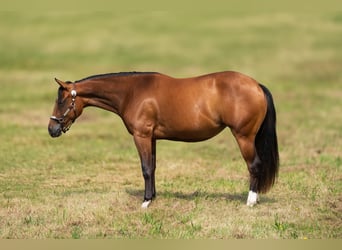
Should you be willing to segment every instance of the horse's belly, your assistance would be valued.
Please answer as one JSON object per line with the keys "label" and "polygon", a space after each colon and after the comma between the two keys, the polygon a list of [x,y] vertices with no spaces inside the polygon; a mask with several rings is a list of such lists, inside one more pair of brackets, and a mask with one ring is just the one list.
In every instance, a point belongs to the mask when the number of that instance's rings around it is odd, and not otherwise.
{"label": "horse's belly", "polygon": [[222,131],[225,127],[226,126],[215,125],[217,126],[206,126],[202,125],[200,126],[188,126],[170,127],[166,127],[162,126],[156,127],[155,131],[154,132],[154,137],[157,139],[163,139],[179,141],[192,142],[204,141],[213,137]]}

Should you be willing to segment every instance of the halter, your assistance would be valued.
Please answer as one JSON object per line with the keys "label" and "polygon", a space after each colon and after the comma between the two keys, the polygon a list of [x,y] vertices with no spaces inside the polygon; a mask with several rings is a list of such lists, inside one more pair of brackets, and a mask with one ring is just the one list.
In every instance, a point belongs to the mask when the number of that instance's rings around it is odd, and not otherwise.
{"label": "halter", "polygon": [[[72,124],[76,119],[77,116],[76,113],[75,99],[77,95],[77,94],[76,90],[71,90],[72,101],[70,105],[67,110],[66,110],[62,116],[62,117],[59,118],[55,116],[51,116],[50,119],[55,121],[61,125],[62,125],[62,130],[64,133],[68,131],[70,128]],[[63,126],[65,121],[65,119],[68,114],[72,109],[74,112],[74,117],[65,127]]]}

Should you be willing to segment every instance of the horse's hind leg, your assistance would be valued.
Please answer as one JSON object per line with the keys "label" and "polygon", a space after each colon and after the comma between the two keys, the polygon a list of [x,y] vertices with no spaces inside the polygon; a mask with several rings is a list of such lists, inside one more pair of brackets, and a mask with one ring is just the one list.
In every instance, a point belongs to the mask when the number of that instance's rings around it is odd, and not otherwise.
{"label": "horse's hind leg", "polygon": [[258,195],[257,191],[258,183],[258,179],[257,177],[258,173],[257,171],[258,167],[257,167],[260,162],[259,158],[257,155],[254,143],[255,137],[254,135],[247,136],[243,136],[234,134],[238,143],[241,152],[243,157],[247,164],[250,176],[250,187],[248,196],[247,201],[247,205],[249,206],[253,206],[257,204],[258,200]]}

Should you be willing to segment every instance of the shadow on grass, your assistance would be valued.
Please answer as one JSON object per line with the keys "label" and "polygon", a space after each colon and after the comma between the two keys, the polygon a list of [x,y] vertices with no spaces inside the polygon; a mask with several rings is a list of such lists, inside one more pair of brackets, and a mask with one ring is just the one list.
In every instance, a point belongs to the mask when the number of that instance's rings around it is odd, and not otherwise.
{"label": "shadow on grass", "polygon": [[[168,191],[163,191],[157,192],[157,197],[168,198],[182,199],[191,201],[192,200],[199,199],[210,200],[223,199],[233,201],[237,201],[243,204],[245,204],[247,199],[248,193],[249,192],[233,193],[233,194],[218,192],[214,192],[216,193],[211,192],[201,191],[197,190],[197,191],[190,193],[181,192],[177,191],[176,192]],[[136,189],[128,188],[130,189],[126,189],[126,191],[129,195],[134,196],[137,198],[143,198],[144,194],[144,190],[140,189]],[[273,203],[276,201],[272,198],[262,196],[261,199],[263,203]]]}

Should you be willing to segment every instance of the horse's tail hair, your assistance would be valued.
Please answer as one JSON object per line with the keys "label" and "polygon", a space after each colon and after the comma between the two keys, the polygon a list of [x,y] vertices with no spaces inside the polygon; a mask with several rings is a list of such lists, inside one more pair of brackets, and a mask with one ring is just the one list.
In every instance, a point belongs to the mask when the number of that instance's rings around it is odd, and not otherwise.
{"label": "horse's tail hair", "polygon": [[276,128],[276,113],[272,95],[268,89],[264,86],[260,84],[260,86],[264,92],[267,103],[267,111],[263,122],[256,136],[255,141],[256,152],[260,162],[258,164],[260,168],[258,172],[260,173],[257,177],[257,192],[265,193],[273,186],[278,175],[279,165],[279,157],[277,137]]}

